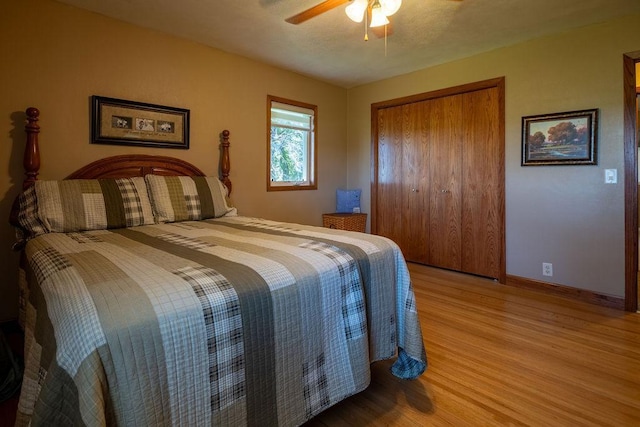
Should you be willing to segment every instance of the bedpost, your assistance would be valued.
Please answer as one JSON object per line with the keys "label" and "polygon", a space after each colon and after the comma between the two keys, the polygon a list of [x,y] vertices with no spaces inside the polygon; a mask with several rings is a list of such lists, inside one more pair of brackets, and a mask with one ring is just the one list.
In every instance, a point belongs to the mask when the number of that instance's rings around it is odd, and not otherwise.
{"label": "bedpost", "polygon": [[230,132],[227,130],[223,130],[222,135],[222,141],[221,145],[222,149],[220,164],[222,180],[228,190],[229,195],[231,194],[232,186],[231,182],[229,178],[230,168],[230,162],[229,149],[230,145],[229,138]]}
{"label": "bedpost", "polygon": [[[26,176],[23,181],[23,190],[24,190],[35,184],[40,166],[40,156],[38,144],[38,135],[40,128],[37,123],[39,119],[39,110],[34,107],[30,107],[26,110],[27,122],[25,126],[25,130],[27,135],[27,142],[24,150],[23,165]],[[18,198],[15,198],[10,213],[9,222],[14,226],[20,228],[18,221],[18,215],[19,207]],[[21,251],[24,245],[24,239],[13,244],[12,250],[17,251]]]}
{"label": "bedpost", "polygon": [[38,142],[38,136],[40,129],[38,123],[40,111],[35,107],[31,107],[26,110],[27,118],[27,123],[25,126],[25,130],[27,134],[27,141],[24,152],[23,166],[24,168],[26,177],[23,182],[23,189],[26,189],[34,184],[37,179],[40,167],[40,156]]}

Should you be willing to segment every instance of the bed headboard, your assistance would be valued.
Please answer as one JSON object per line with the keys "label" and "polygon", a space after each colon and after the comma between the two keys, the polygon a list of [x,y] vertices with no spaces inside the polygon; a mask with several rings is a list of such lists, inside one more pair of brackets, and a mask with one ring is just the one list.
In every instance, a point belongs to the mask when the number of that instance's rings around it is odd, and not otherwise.
{"label": "bed headboard", "polygon": [[[137,154],[127,154],[99,159],[71,173],[66,179],[128,178],[127,177],[143,176],[147,174],[204,176],[205,174],[197,167],[188,162],[173,157]],[[40,130],[38,123],[40,111],[36,108],[31,107],[26,110],[27,118],[25,129],[27,136],[27,142],[25,147],[23,164],[25,172],[25,178],[23,182],[23,189],[30,187],[37,179],[40,167],[40,157],[38,137]],[[221,134],[220,178],[227,187],[230,195],[232,186],[229,176],[230,171],[229,140],[230,131],[224,130]]]}

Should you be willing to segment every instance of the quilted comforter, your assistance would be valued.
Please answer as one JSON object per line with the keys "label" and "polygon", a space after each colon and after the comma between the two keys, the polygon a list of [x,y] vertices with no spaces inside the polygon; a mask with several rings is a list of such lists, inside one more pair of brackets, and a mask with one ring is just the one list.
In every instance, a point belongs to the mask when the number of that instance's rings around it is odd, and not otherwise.
{"label": "quilted comforter", "polygon": [[26,260],[23,276],[29,284],[25,331],[25,376],[19,404],[17,424],[52,425],[298,425],[337,402],[366,388],[370,380],[370,362],[398,357],[392,372],[402,378],[413,378],[425,371],[426,359],[412,288],[404,259],[395,243],[379,236],[242,217],[226,218],[73,233],[50,233],[30,240],[25,250]]}

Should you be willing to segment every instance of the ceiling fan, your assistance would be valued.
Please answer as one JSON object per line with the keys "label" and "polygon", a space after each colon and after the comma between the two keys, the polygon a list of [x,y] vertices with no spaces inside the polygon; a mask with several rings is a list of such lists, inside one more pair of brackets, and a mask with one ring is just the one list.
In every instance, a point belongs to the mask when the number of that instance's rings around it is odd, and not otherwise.
{"label": "ceiling fan", "polygon": [[286,22],[296,25],[304,22],[319,15],[351,1],[352,0],[326,0],[304,11],[285,19]]}
{"label": "ceiling fan", "polygon": [[[401,6],[402,0],[326,0],[304,11],[285,19],[286,22],[296,25],[304,22],[321,14],[347,3],[351,3],[345,10],[348,17],[355,22],[361,22],[366,18],[365,26],[367,26],[366,22],[370,21],[369,26],[378,37],[383,37],[391,34],[390,23],[387,17],[395,13]],[[367,36],[365,31],[365,40],[367,40]]]}

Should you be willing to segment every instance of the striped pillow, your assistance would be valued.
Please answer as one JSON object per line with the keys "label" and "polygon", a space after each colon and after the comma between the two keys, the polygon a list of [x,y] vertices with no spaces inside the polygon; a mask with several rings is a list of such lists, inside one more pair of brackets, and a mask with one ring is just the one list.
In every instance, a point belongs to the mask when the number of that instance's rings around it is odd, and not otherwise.
{"label": "striped pillow", "polygon": [[51,232],[73,232],[91,230],[119,228],[153,224],[154,219],[145,181],[141,176],[132,178],[84,180],[37,181],[19,197],[18,225],[25,231],[28,237]]}
{"label": "striped pillow", "polygon": [[145,175],[155,216],[157,222],[174,222],[190,220],[197,220],[222,217],[235,209],[228,207],[226,199],[228,193],[223,183],[216,177],[192,176],[171,176]]}

